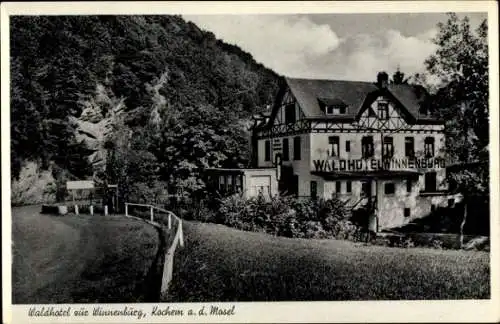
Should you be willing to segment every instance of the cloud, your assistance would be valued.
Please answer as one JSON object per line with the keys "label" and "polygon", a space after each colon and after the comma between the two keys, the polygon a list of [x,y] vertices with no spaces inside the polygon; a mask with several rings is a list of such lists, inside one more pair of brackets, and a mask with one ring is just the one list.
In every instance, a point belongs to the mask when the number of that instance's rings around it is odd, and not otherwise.
{"label": "cloud", "polygon": [[184,16],[184,18],[193,22],[203,29],[213,32],[217,37],[229,43],[235,44],[252,54],[257,61],[278,72],[287,74],[295,64],[304,65],[306,59],[312,60],[327,54],[339,46],[341,41],[328,24],[315,24],[306,17],[289,16],[259,15],[200,15],[198,16]]}
{"label": "cloud", "polygon": [[387,30],[371,34],[357,34],[344,39],[343,43],[334,51],[325,56],[323,61],[316,68],[311,70],[311,77],[317,77],[352,80],[367,81],[373,81],[378,71],[386,71],[391,74],[399,67],[402,72],[408,76],[425,71],[424,61],[436,50],[436,46],[431,41],[433,33],[427,31],[424,35],[408,36],[402,35],[398,30]]}
{"label": "cloud", "polygon": [[204,15],[202,16],[185,16],[186,20],[191,20],[200,27],[211,31],[220,39],[237,45],[254,56],[257,61],[283,75],[294,77],[340,79],[366,81],[373,81],[379,71],[394,72],[397,67],[408,76],[425,71],[424,60],[436,50],[436,46],[431,42],[437,31],[432,29],[416,35],[403,35],[400,31],[393,29],[377,30],[372,33],[355,34],[340,38],[329,24],[317,24],[305,16],[300,17],[289,15],[273,16],[269,15],[239,16],[220,16]]}

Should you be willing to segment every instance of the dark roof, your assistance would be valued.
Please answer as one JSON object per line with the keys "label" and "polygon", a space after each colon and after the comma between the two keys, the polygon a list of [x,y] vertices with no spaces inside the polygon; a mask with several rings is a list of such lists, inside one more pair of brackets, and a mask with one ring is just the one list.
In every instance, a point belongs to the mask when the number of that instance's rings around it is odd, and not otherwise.
{"label": "dark roof", "polygon": [[428,95],[426,91],[422,87],[407,85],[409,84],[403,84],[401,85],[389,85],[388,88],[389,92],[405,107],[412,116],[419,120],[433,120],[435,119],[421,113],[420,108],[423,102],[427,99]]}
{"label": "dark roof", "polygon": [[341,99],[339,98],[318,98],[318,99],[322,104],[330,106],[335,106],[344,107],[348,105]]}
{"label": "dark roof", "polygon": [[321,110],[318,100],[320,98],[324,100],[327,98],[338,100],[344,102],[347,106],[346,115],[355,116],[361,107],[367,94],[378,89],[375,84],[368,82],[347,81],[333,80],[304,79],[292,78],[286,78],[286,81],[292,92],[302,109],[306,117],[321,117],[326,114]]}
{"label": "dark roof", "polygon": [[314,118],[318,117],[325,118],[325,112],[321,109],[320,102],[328,104],[336,104],[343,103],[347,105],[345,117],[347,121],[358,115],[363,110],[366,97],[375,98],[378,91],[388,91],[406,110],[411,116],[420,122],[435,122],[436,119],[420,113],[420,107],[428,95],[423,87],[408,85],[409,84],[396,85],[390,84],[387,89],[381,90],[375,83],[369,82],[337,80],[314,79],[286,78],[286,81],[291,91],[302,108],[306,118]]}

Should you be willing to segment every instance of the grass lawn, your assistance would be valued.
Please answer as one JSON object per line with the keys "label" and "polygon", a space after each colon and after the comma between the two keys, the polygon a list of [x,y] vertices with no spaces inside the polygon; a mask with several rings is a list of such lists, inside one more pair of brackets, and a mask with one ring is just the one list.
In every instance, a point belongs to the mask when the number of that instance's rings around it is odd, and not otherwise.
{"label": "grass lawn", "polygon": [[144,284],[158,249],[158,233],[153,227],[143,222],[126,218],[122,216],[81,215],[53,216],[39,214],[40,206],[12,208],[13,262],[12,278],[13,304],[57,303],[78,303],[97,302],[102,303],[139,301],[148,293]]}
{"label": "grass lawn", "polygon": [[406,249],[364,245],[347,241],[291,239],[271,236],[259,233],[243,232],[220,225],[191,222],[184,222],[186,247],[178,251],[174,261],[174,273],[167,302],[248,301],[373,300],[465,299],[490,298],[489,264],[489,253],[483,252],[413,248]]}

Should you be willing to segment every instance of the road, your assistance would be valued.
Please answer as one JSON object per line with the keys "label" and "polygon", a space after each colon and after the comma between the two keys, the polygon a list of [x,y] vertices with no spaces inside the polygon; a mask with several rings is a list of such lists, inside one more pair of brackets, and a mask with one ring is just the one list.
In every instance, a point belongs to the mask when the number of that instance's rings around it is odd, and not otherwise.
{"label": "road", "polygon": [[12,213],[13,264],[12,276],[13,304],[54,303],[117,302],[140,301],[142,283],[145,279],[156,255],[158,247],[158,234],[153,227],[143,222],[126,218],[122,216],[80,215],[53,216],[40,214],[40,206],[13,208]]}

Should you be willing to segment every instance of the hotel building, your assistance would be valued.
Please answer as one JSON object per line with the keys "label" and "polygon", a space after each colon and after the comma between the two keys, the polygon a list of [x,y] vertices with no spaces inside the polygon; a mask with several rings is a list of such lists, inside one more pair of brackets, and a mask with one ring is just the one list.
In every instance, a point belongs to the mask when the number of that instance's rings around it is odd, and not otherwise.
{"label": "hotel building", "polygon": [[[335,196],[346,201],[353,209],[364,207],[377,209],[379,230],[394,227],[428,215],[436,207],[451,204],[455,198],[446,195],[444,152],[445,143],[444,122],[429,115],[428,94],[423,87],[404,84],[390,84],[386,72],[379,72],[375,82],[366,82],[286,78],[270,111],[256,116],[252,134],[253,163],[256,168],[270,171],[279,168],[277,179],[279,192],[305,197],[327,199]],[[270,182],[251,192],[275,193]]]}

